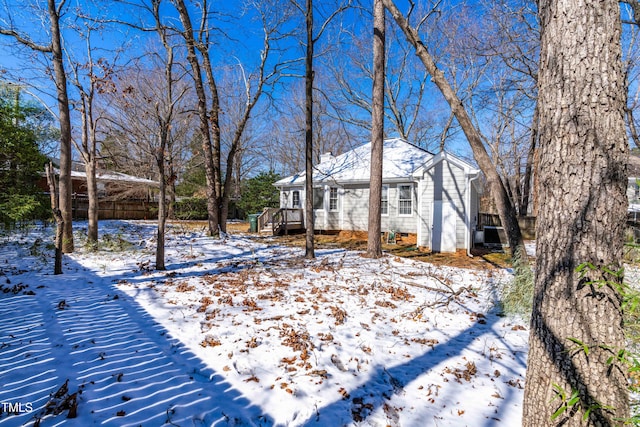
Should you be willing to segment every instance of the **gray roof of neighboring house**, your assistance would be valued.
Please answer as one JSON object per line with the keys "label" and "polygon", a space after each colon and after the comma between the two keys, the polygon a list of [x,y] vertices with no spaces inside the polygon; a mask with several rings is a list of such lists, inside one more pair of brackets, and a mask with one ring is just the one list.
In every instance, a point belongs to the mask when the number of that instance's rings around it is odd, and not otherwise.
{"label": "gray roof of neighboring house", "polygon": [[[144,178],[138,177],[119,172],[103,170],[98,169],[96,172],[96,180],[104,182],[118,182],[136,184],[140,184],[158,187],[160,182]],[[80,178],[86,180],[86,173],[84,170],[84,165],[79,162],[73,161],[71,174],[72,178]],[[56,174],[59,174],[59,159],[50,157],[49,159],[54,165],[54,170]]]}

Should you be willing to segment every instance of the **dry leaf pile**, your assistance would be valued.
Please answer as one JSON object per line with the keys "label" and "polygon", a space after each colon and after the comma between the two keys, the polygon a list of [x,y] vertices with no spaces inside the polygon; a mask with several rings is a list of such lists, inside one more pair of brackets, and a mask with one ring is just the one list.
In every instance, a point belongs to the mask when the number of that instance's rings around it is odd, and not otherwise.
{"label": "dry leaf pile", "polygon": [[[411,363],[434,353],[434,360],[441,359],[449,340],[460,332],[455,320],[462,314],[467,317],[466,328],[474,332],[488,322],[479,289],[457,277],[455,271],[418,263],[389,257],[374,261],[350,252],[309,261],[291,255],[291,251],[275,249],[269,258],[229,259],[217,264],[216,272],[177,279],[171,277],[154,283],[152,289],[175,306],[169,317],[176,325],[176,335],[186,334],[196,325],[201,357],[212,366],[217,366],[232,383],[242,384],[246,393],[270,393],[304,402],[310,407],[318,407],[337,399],[348,402],[353,422],[358,422],[380,409],[392,426],[405,407],[392,401],[421,374],[434,370],[433,384],[419,383],[426,402],[438,404],[438,390],[452,381],[462,385],[483,378],[503,386],[515,378],[496,379],[494,362],[509,352],[497,343],[487,351],[471,352],[468,356],[458,355],[459,366]],[[365,391],[369,381],[379,381],[386,391],[380,396],[373,396]],[[389,368],[407,365],[404,378],[396,378]],[[370,264],[369,274],[362,276],[363,264]],[[488,280],[482,273],[476,272],[480,282]],[[501,388],[496,386],[495,395],[501,396]],[[460,407],[458,417],[467,411]]]}

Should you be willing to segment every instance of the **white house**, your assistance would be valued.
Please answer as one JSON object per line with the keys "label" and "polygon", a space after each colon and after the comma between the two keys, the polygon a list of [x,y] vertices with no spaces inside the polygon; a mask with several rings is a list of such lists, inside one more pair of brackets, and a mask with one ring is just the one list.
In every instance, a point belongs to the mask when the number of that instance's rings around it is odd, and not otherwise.
{"label": "white house", "polygon": [[[473,242],[473,232],[477,223],[479,200],[479,170],[451,153],[441,152],[435,155],[402,139],[389,139],[384,141],[383,155],[382,230],[400,233],[416,233],[418,246],[425,247],[437,252],[452,252],[458,249],[471,249]],[[368,210],[371,144],[367,143],[339,156],[323,155],[313,174],[314,182],[313,202],[315,211],[315,230],[366,230],[368,223]],[[302,173],[279,180],[274,184],[280,191],[280,208],[303,209],[305,201],[305,177]]]}

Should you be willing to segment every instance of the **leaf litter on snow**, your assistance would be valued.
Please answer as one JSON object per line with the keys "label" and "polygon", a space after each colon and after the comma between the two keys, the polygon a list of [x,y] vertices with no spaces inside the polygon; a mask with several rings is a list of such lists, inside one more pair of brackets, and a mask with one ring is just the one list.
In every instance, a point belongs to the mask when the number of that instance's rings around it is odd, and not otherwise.
{"label": "leaf litter on snow", "polygon": [[[238,234],[217,240],[173,226],[166,241],[167,272],[155,272],[149,262],[153,259],[152,244],[138,244],[128,252],[74,254],[78,261],[105,277],[114,276],[116,285],[131,296],[164,327],[278,425],[404,425],[465,425],[501,423],[519,425],[528,333],[518,320],[497,317],[493,310],[495,284],[508,278],[507,271],[484,271],[437,266],[389,255],[377,260],[363,257],[359,252],[334,249],[316,250],[317,259],[305,260],[300,249],[281,245],[276,241]],[[141,242],[146,237],[136,223],[117,223],[119,236]]]}

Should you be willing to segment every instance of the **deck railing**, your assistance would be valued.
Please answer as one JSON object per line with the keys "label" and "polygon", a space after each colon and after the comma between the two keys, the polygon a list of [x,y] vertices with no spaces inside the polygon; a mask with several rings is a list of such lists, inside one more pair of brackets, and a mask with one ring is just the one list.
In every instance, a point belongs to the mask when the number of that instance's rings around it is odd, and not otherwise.
{"label": "deck railing", "polygon": [[258,229],[258,233],[268,228],[270,228],[273,221],[273,215],[281,208],[265,208],[262,213],[258,217],[258,221],[257,225]]}
{"label": "deck railing", "polygon": [[273,234],[276,235],[289,230],[293,227],[298,228],[303,228],[303,209],[283,208],[266,208],[258,218],[258,231],[264,231],[270,227]]}
{"label": "deck railing", "polygon": [[295,228],[302,228],[302,209],[282,208],[273,214],[272,230],[273,234],[277,235],[283,232],[286,233],[290,229],[290,225],[293,224],[299,226]]}

